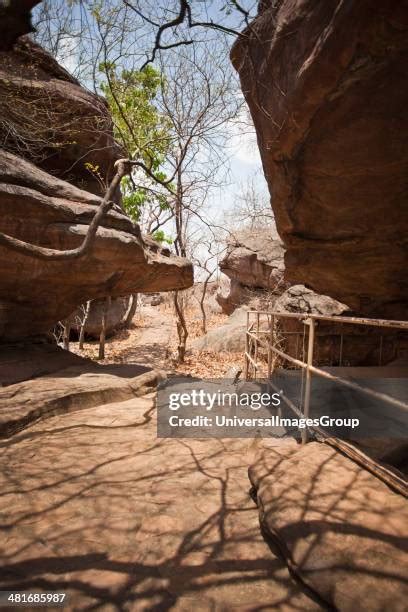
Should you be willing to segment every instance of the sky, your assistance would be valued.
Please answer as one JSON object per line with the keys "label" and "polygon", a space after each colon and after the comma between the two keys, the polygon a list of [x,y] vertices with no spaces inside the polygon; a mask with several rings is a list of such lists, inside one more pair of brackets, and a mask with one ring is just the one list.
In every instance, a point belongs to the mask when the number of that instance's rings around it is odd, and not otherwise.
{"label": "sky", "polygon": [[[221,189],[215,189],[209,199],[208,207],[221,219],[223,214],[231,210],[245,182],[255,175],[256,177],[257,191],[267,196],[267,186],[262,172],[262,168],[254,131],[248,130],[248,111],[242,110],[242,121],[230,123],[227,128],[230,135],[228,148],[229,162],[229,168],[228,179]],[[82,43],[82,52],[79,47],[77,38],[66,36],[57,56],[58,61],[70,72],[75,75],[79,64],[80,54],[87,51],[86,44]],[[213,19],[218,22],[222,19],[221,7],[225,5],[225,0],[215,0],[204,3],[210,8],[204,16],[207,19]],[[136,52],[139,45],[137,39],[143,37],[133,31],[129,35],[129,44],[136,45]],[[78,23],[80,19],[78,4],[74,4],[71,14]],[[106,11],[111,2],[114,6],[114,0],[108,0],[103,5]],[[142,47],[149,47],[149,40],[144,40]],[[237,29],[242,29],[242,24],[231,24]],[[50,5],[54,10],[58,2],[53,5],[54,0],[50,0]],[[228,49],[225,51],[226,62],[230,61],[228,57]],[[252,0],[248,0],[246,4],[250,5]],[[229,37],[228,44],[233,40]],[[147,7],[150,0],[146,0]],[[92,88],[91,82],[88,87]]]}

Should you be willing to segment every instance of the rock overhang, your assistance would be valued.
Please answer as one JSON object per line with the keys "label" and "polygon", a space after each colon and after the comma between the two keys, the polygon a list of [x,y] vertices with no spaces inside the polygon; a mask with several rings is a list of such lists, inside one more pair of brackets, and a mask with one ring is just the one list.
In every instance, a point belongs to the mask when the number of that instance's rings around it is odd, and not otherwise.
{"label": "rock overhang", "polygon": [[[108,295],[115,297],[137,292],[149,292],[181,290],[193,285],[193,266],[188,260],[170,254],[169,249],[163,249],[150,238],[142,236],[140,229],[118,207],[108,213],[98,230],[95,242],[90,252],[82,257],[69,261],[47,261],[15,252],[5,247],[0,247],[0,341],[6,341],[47,332],[57,321],[65,318],[80,304],[89,299],[101,298]],[[52,176],[26,161],[6,152],[0,152],[0,231],[30,243],[62,250],[71,249],[80,245],[87,231],[88,225],[100,202],[98,197]]]}

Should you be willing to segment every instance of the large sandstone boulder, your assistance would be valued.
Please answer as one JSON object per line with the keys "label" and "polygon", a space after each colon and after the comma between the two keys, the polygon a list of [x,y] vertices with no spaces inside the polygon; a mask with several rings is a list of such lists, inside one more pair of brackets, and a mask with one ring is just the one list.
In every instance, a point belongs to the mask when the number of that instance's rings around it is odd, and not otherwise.
{"label": "large sandstone boulder", "polygon": [[[22,32],[30,31],[29,11],[36,2],[12,2],[1,7],[0,35],[13,20],[18,24],[8,32],[0,54],[0,215],[0,231],[27,243],[60,250],[76,248],[82,243],[90,222],[101,202],[100,195],[112,176],[114,162],[124,154],[113,138],[112,121],[105,101],[85,89],[47,53],[27,37],[17,38]],[[0,247],[0,342],[46,333],[58,320],[67,318],[84,301],[110,296],[114,298],[141,291],[150,292],[184,289],[192,284],[192,265],[184,260],[171,256],[168,250],[160,248],[153,240],[142,237],[138,226],[132,223],[119,207],[114,207],[102,221],[91,249],[82,256],[68,261],[39,259],[4,246]],[[120,192],[115,199],[120,202]]]}
{"label": "large sandstone boulder", "polygon": [[259,14],[232,49],[232,60],[239,73],[243,91],[254,121],[265,175],[269,185],[277,228],[286,248],[285,263],[287,279],[294,284],[303,283],[350,306],[355,312],[388,318],[405,319],[408,315],[408,279],[405,273],[408,261],[407,232],[408,228],[407,183],[408,141],[408,7],[405,1],[350,0],[329,2],[312,0],[264,0],[260,3]]}
{"label": "large sandstone boulder", "polygon": [[124,157],[124,153],[113,138],[112,120],[105,100],[84,88],[49,54],[27,36],[22,36],[15,44],[12,50],[0,53],[0,140],[2,148],[32,162],[56,176],[98,195],[104,192],[103,182],[108,182],[112,175],[114,162],[120,157]]}
{"label": "large sandstone boulder", "polygon": [[6,51],[11,48],[18,37],[33,31],[31,20],[30,10],[36,5],[40,3],[40,0],[3,0],[0,4],[0,20],[1,26],[0,51]]}
{"label": "large sandstone boulder", "polygon": [[[16,363],[12,374],[16,374],[21,380],[11,382],[0,389],[0,438],[8,437],[37,421],[53,416],[117,401],[124,401],[152,390],[163,377],[163,373],[140,366],[116,364],[103,366],[88,359],[84,359],[55,346],[44,345],[36,349],[35,356],[42,369],[42,374],[31,379],[24,380],[24,374]],[[27,352],[32,358],[33,347],[26,345],[20,349],[19,354],[25,360]],[[4,355],[0,350],[0,382],[3,382],[3,375],[7,373],[3,360]]]}
{"label": "large sandstone boulder", "polygon": [[284,275],[284,249],[281,241],[270,237],[268,227],[264,232],[244,230],[235,234],[228,242],[226,254],[219,264],[220,269],[230,280],[229,288],[219,291],[216,298],[225,313],[230,314],[241,304],[250,304],[254,307],[267,296],[278,294],[283,291],[286,285],[283,279]]}
{"label": "large sandstone boulder", "polygon": [[408,541],[407,537],[408,507],[406,498],[390,489],[388,485],[357,463],[325,444],[310,443],[296,450],[283,446],[267,450],[251,467],[249,473],[256,495],[262,529],[272,546],[286,561],[292,574],[319,596],[331,609],[352,612],[357,610],[402,612],[406,607],[408,592],[406,577],[408,569]]}
{"label": "large sandstone boulder", "polygon": [[224,324],[209,331],[203,336],[192,341],[190,347],[195,350],[201,351],[220,352],[237,352],[242,353],[245,349],[245,336],[247,315],[245,308],[238,308],[226,321]]}
{"label": "large sandstone boulder", "polygon": [[[172,256],[151,239],[143,238],[138,227],[118,208],[109,212],[98,231],[93,248],[83,257],[67,262],[41,260],[0,247],[0,339],[4,341],[46,332],[58,321],[70,315],[78,305],[89,299],[101,298],[107,295],[115,297],[137,292],[166,291],[189,287],[193,281],[191,264],[184,259]],[[97,207],[100,203],[100,198],[54,177],[28,162],[9,153],[0,152],[0,230],[27,242],[61,250],[75,248],[81,243]]]}
{"label": "large sandstone boulder", "polygon": [[266,228],[264,232],[244,230],[236,235],[229,241],[226,254],[219,264],[220,270],[231,279],[239,281],[243,286],[273,290],[282,279],[284,270],[284,249],[280,240],[272,239]]}
{"label": "large sandstone boulder", "polygon": [[278,312],[282,312],[320,315],[329,316],[345,316],[351,312],[348,306],[337,301],[329,296],[318,294],[312,290],[302,285],[297,285],[289,288],[278,297],[274,305],[274,311]]}

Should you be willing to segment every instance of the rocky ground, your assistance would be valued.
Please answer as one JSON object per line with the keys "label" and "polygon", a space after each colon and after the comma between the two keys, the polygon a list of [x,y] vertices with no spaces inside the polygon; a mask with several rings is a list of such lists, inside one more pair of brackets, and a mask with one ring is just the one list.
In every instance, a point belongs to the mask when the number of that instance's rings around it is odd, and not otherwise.
{"label": "rocky ground", "polygon": [[[1,589],[40,589],[69,592],[68,610],[141,610],[312,610],[320,608],[291,578],[284,562],[271,552],[259,529],[258,510],[249,495],[248,467],[265,443],[271,447],[282,442],[254,440],[190,440],[157,438],[154,392],[142,397],[109,402],[42,420],[10,438],[1,440],[1,480],[0,512],[4,546],[1,557]],[[108,342],[106,362],[144,363],[158,367],[169,366],[168,354],[172,344],[172,320],[169,312],[148,307],[141,311],[133,330]],[[96,350],[92,344],[85,350],[89,355]]]}
{"label": "rocky ground", "polygon": [[[172,307],[167,304],[156,306],[145,305],[139,308],[131,328],[118,333],[106,341],[105,359],[99,362],[103,364],[124,363],[146,365],[170,372],[205,377],[222,377],[233,366],[242,366],[242,351],[236,353],[205,350],[201,351],[190,348],[194,341],[203,336],[200,317],[197,309],[193,307],[187,309],[187,320],[189,332],[188,345],[188,350],[184,364],[177,365],[174,360],[177,344],[175,319]],[[71,343],[70,349],[78,354],[94,359],[98,356],[98,341],[92,341],[85,344],[83,351],[79,351],[77,342]],[[227,319],[227,315],[208,313],[207,327],[209,331],[221,326]]]}
{"label": "rocky ground", "polygon": [[156,439],[154,395],[105,405],[49,419],[2,443],[1,497],[2,529],[6,537],[2,557],[2,589],[21,589],[27,587],[69,592],[71,598],[68,609],[139,610],[308,610],[319,609],[290,578],[285,565],[271,552],[260,534],[257,509],[248,494],[247,468],[256,451],[253,440],[240,441]]}

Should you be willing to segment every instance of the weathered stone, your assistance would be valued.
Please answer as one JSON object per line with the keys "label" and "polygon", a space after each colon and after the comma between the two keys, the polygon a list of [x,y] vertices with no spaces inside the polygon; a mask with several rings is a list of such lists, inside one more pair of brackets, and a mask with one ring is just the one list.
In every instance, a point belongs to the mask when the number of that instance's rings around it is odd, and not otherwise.
{"label": "weathered stone", "polygon": [[278,297],[274,305],[275,312],[289,312],[305,314],[310,314],[330,316],[345,316],[351,313],[347,305],[343,304],[328,296],[318,294],[302,285],[297,285],[289,288]]}
{"label": "weathered stone", "polygon": [[228,290],[219,291],[216,298],[224,313],[231,314],[239,305],[250,304],[253,308],[266,299],[270,301],[272,295],[278,294],[284,290],[287,285],[284,280],[284,249],[280,240],[272,239],[269,234],[269,228],[265,228],[265,232],[245,230],[235,234],[229,241],[226,254],[219,264],[220,270],[231,280]]}
{"label": "weathered stone", "polygon": [[284,249],[281,241],[273,239],[268,234],[269,228],[265,228],[264,232],[253,232],[248,230],[238,233],[228,244],[227,251],[219,266],[222,272],[232,279],[247,287],[260,288],[273,290],[282,279],[284,270]]}
{"label": "weathered stone", "polygon": [[373,0],[344,2],[329,2],[310,0],[263,0],[259,14],[232,49],[232,60],[239,73],[244,94],[251,110],[278,230],[287,250],[285,256],[286,278],[294,284],[303,283],[319,293],[329,295],[348,305],[356,312],[387,318],[405,319],[408,315],[407,241],[408,227],[407,187],[408,135],[408,15],[407,4],[398,0],[382,3]]}
{"label": "weathered stone", "polygon": [[262,528],[272,545],[285,558],[292,573],[334,609],[349,612],[362,609],[377,612],[385,609],[401,612],[405,609],[408,593],[406,580],[408,543],[407,539],[408,507],[404,496],[393,492],[385,483],[358,464],[325,444],[311,443],[295,451],[285,448],[268,451],[250,468],[250,479],[255,488]]}
{"label": "weathered stone", "polygon": [[11,48],[18,37],[33,31],[30,12],[33,7],[41,2],[39,0],[3,0],[0,4],[0,20],[1,28],[0,51],[7,51]]}
{"label": "weathered stone", "polygon": [[[14,252],[5,247],[0,247],[0,340],[14,339],[46,332],[53,324],[71,314],[77,306],[89,299],[101,298],[107,295],[117,297],[140,291],[150,292],[174,290],[188,287],[193,283],[191,263],[181,258],[170,256],[168,250],[162,250],[153,240],[142,237],[138,226],[133,224],[127,216],[119,210],[113,210],[107,216],[98,231],[93,249],[86,256],[67,262],[41,260]],[[90,221],[100,201],[98,197],[51,176],[28,162],[3,151],[0,155],[0,230],[27,242],[63,250],[77,247],[82,241]]]}
{"label": "weathered stone", "polygon": [[228,318],[225,324],[210,330],[207,334],[192,341],[190,347],[198,351],[229,352],[242,352],[245,348],[246,312],[246,308],[239,308]]}
{"label": "weathered stone", "polygon": [[[317,611],[321,609],[291,578],[285,564],[271,552],[260,531],[256,508],[248,495],[247,465],[254,455],[253,440],[203,440],[158,439],[154,396],[128,399],[51,417],[2,442],[0,473],[0,510],[7,546],[2,546],[0,553],[0,589],[66,591],[67,609],[78,611],[92,608],[110,610],[171,610],[175,612],[245,609],[280,609],[283,601],[287,610]],[[259,441],[272,447],[275,440]]]}
{"label": "weathered stone", "polygon": [[[128,310],[130,297],[118,297],[111,300],[106,314],[105,331],[107,338],[123,326],[125,316]],[[96,339],[99,338],[102,327],[102,323],[103,313],[106,307],[106,299],[94,300],[90,303],[89,313],[86,319],[84,330],[85,335]],[[86,311],[86,304],[84,304],[68,317],[71,328],[79,334]]]}
{"label": "weathered stone", "polygon": [[98,195],[104,192],[103,182],[107,183],[112,176],[114,162],[125,154],[113,138],[112,120],[105,100],[82,87],[53,57],[28,37],[21,37],[11,51],[0,53],[0,137],[2,148],[32,162],[56,176]]}
{"label": "weathered stone", "polygon": [[[43,374],[32,380],[21,381],[7,386],[0,390],[0,437],[8,437],[39,420],[46,419],[57,414],[64,414],[115,401],[124,401],[145,393],[147,388],[154,389],[163,376],[157,371],[137,365],[102,365],[74,355],[67,367],[46,374],[52,354],[60,366],[66,352],[54,346],[52,352],[45,346],[43,351],[37,351],[37,358],[43,366]],[[0,360],[0,376],[3,365]]]}
{"label": "weathered stone", "polygon": [[234,279],[229,281],[228,287],[221,289],[216,295],[216,300],[224,313],[228,315],[232,314],[238,307],[245,303],[247,303],[254,297],[254,289],[252,291]]}

